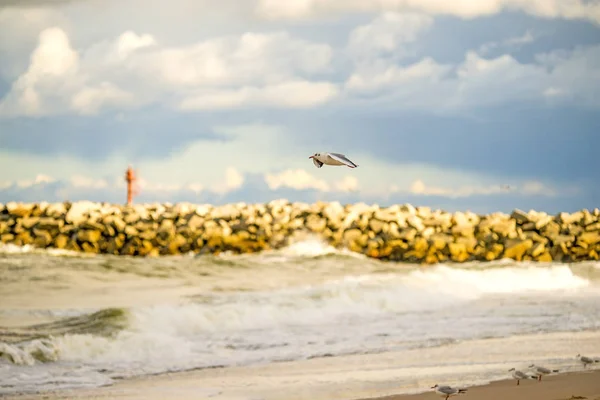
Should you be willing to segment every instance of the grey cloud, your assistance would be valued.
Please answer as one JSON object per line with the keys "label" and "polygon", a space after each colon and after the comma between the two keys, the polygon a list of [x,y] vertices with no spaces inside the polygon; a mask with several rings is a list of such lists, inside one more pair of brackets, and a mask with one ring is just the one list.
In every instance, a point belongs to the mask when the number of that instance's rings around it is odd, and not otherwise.
{"label": "grey cloud", "polygon": [[600,168],[600,159],[596,156],[593,145],[600,129],[600,119],[595,111],[558,108],[535,107],[529,104],[516,104],[462,116],[445,116],[403,112],[389,113],[369,113],[358,110],[352,114],[345,115],[343,119],[332,118],[324,113],[310,120],[297,117],[285,123],[297,132],[295,139],[300,143],[308,141],[305,132],[316,132],[310,139],[317,145],[326,148],[335,148],[350,153],[365,152],[384,159],[395,164],[420,163],[504,177],[547,179],[565,182],[582,181],[598,182],[597,172]]}
{"label": "grey cloud", "polygon": [[92,118],[76,117],[66,117],[31,119],[21,118],[2,121],[3,128],[0,132],[0,144],[2,148],[28,154],[41,155],[66,155],[89,160],[103,160],[115,154],[121,154],[138,160],[166,158],[173,153],[180,150],[190,143],[199,140],[226,140],[226,138],[215,133],[194,115],[183,115],[177,116],[149,112],[143,115],[132,115],[122,120],[116,115]]}
{"label": "grey cloud", "polygon": [[77,2],[90,1],[88,0],[0,0],[0,8],[7,8],[11,7],[18,8],[36,7],[43,6],[56,6],[68,3],[73,3]]}
{"label": "grey cloud", "polygon": [[[318,201],[338,201],[343,204],[362,202],[369,204],[378,204],[382,207],[406,203],[450,211],[469,210],[480,213],[488,213],[497,211],[510,212],[517,207],[523,210],[533,209],[554,214],[564,211],[571,212],[584,208],[593,209],[600,201],[600,190],[593,187],[577,196],[550,197],[538,196],[518,196],[510,193],[494,196],[476,196],[460,198],[450,198],[439,196],[427,196],[397,193],[387,197],[369,196],[359,193],[349,193],[337,192],[324,193],[316,190],[301,190],[285,189],[273,191],[269,189],[260,175],[250,174],[245,177],[245,184],[237,190],[222,195],[207,190],[199,193],[184,189],[176,191],[157,191],[143,190],[134,201],[138,203],[166,202],[175,203],[182,202],[220,204],[239,202],[254,203],[263,203],[282,198],[292,201],[299,201],[311,203]],[[72,201],[87,200],[117,204],[122,204],[125,200],[125,190],[112,187],[94,189],[90,188],[74,187],[65,180],[56,182],[39,184],[28,187],[19,187],[15,185],[0,190],[0,202],[5,203],[9,201],[39,202],[44,201]]]}

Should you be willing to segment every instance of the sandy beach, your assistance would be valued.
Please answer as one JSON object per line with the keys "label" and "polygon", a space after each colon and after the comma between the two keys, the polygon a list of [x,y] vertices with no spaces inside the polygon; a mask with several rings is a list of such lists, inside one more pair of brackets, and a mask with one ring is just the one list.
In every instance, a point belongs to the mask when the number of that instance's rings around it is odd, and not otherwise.
{"label": "sandy beach", "polygon": [[[529,337],[490,339],[475,342],[471,341],[433,349],[425,349],[364,355],[351,355],[221,368],[213,368],[135,377],[116,381],[111,385],[101,387],[44,391],[36,394],[6,396],[6,400],[96,399],[157,400],[165,398],[183,400],[213,399],[224,400],[305,400],[408,399],[423,400],[439,398],[429,388],[436,383],[468,388],[468,393],[460,398],[494,400],[514,399],[533,400],[600,399],[600,369],[596,366],[585,369],[574,359],[570,362],[540,364],[552,369],[559,369],[561,373],[545,376],[541,382],[533,380],[522,381],[518,387],[507,371],[512,365],[524,370],[531,361],[542,359],[545,347],[552,348],[555,355],[563,359],[575,343],[588,354],[598,349],[598,334],[590,332],[575,334],[553,334],[546,337]],[[460,365],[454,362],[469,355],[475,362],[470,365]],[[511,345],[520,356],[507,356],[501,349]],[[420,368],[414,368],[414,362],[424,362]],[[531,344],[536,342],[539,347],[531,349]],[[482,354],[487,348],[488,354]]]}
{"label": "sandy beach", "polygon": [[[198,379],[204,372],[192,372],[135,379],[120,382],[113,386],[89,390],[65,391],[32,395],[23,395],[0,397],[10,400],[97,399],[149,400],[169,398],[181,400],[218,399],[240,399],[245,397],[223,396],[220,392],[207,389],[206,385],[214,382]],[[540,382],[534,380],[522,381],[518,387],[515,381],[510,379],[494,382],[484,385],[468,387],[466,394],[460,396],[461,399],[502,400],[600,400],[600,370],[590,370],[579,372],[559,374],[546,377]],[[357,397],[345,390],[340,393],[333,392],[318,399],[341,400],[426,400],[439,398],[434,391],[407,395],[393,395],[382,397]],[[281,393],[279,397],[270,397],[284,400],[291,399],[311,399],[309,384],[306,393],[300,391]],[[225,378],[226,370],[215,370],[209,374],[215,379]],[[256,379],[269,379],[264,376]]]}

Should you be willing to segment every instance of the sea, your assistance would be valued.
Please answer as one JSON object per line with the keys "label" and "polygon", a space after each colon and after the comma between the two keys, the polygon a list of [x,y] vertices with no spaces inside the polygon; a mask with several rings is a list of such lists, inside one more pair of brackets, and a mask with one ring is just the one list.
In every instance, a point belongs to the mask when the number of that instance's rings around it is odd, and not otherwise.
{"label": "sea", "polygon": [[247,255],[187,255],[146,258],[84,254],[5,245],[0,248],[0,397],[67,389],[76,390],[111,386],[127,380],[197,371],[199,381],[207,370],[204,398],[230,399],[323,398],[350,399],[364,396],[424,392],[435,383],[471,385],[509,378],[509,367],[526,368],[531,363],[565,371],[581,370],[576,354],[600,356],[600,262],[584,262],[572,264],[501,261],[454,264],[422,265],[378,261],[350,251],[338,250],[310,237],[282,249]]}

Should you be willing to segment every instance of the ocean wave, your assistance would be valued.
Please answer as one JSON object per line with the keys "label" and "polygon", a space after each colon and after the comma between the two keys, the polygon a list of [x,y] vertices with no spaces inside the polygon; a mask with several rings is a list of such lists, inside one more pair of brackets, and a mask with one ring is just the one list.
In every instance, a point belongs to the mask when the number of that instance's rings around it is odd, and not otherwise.
{"label": "ocean wave", "polygon": [[186,352],[198,336],[232,332],[267,332],[271,329],[292,329],[310,326],[328,325],[335,321],[366,320],[389,316],[415,316],[422,312],[434,312],[454,308],[464,303],[475,301],[489,295],[516,295],[534,298],[538,295],[564,293],[575,295],[590,287],[590,281],[575,275],[566,265],[548,268],[532,267],[510,267],[495,269],[473,270],[438,266],[433,268],[419,269],[404,273],[351,276],[321,284],[261,292],[215,294],[203,294],[198,300],[182,304],[170,304],[136,308],[126,311],[119,309],[109,309],[77,317],[66,318],[54,323],[40,324],[12,332],[13,338],[53,337],[60,358],[85,360],[101,357],[118,357],[125,352],[151,352],[157,358],[156,352]]}
{"label": "ocean wave", "polygon": [[43,362],[58,361],[60,350],[56,337],[65,337],[81,335],[90,335],[98,337],[109,337],[126,326],[126,310],[112,308],[60,319],[56,321],[17,328],[0,327],[0,358],[17,365],[33,365],[37,362]]}
{"label": "ocean wave", "polygon": [[[1,328],[0,372],[12,391],[25,387],[41,388],[40,376],[47,376],[47,382],[60,382],[59,387],[76,387],[105,384],[114,378],[218,366],[227,366],[429,347],[448,346],[459,341],[540,332],[575,331],[600,328],[600,291],[598,286],[566,265],[537,266],[532,264],[524,267],[513,264],[486,268],[460,268],[447,265],[399,270],[395,272],[349,276],[316,284],[270,290],[243,292],[203,292],[197,297],[170,304],[86,311],[48,323],[19,328]],[[327,256],[313,249],[310,254],[320,257]],[[35,369],[25,375],[21,366]],[[75,365],[78,377],[71,375]]]}

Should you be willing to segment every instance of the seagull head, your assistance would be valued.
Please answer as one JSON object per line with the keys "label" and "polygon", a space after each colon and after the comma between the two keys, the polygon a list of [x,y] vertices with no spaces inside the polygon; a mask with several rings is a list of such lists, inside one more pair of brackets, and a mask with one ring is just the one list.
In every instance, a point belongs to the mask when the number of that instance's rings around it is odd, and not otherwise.
{"label": "seagull head", "polygon": [[313,159],[319,157],[320,157],[321,154],[319,153],[315,153],[315,154],[309,157],[309,159]]}

